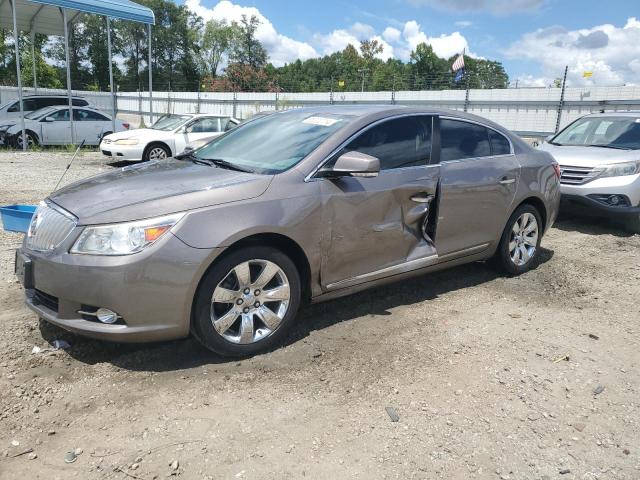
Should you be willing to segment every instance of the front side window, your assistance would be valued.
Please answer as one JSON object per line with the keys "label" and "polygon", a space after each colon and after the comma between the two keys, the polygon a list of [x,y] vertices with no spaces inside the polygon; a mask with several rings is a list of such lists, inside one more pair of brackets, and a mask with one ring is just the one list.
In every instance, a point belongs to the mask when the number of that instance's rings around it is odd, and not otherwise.
{"label": "front side window", "polygon": [[67,109],[61,109],[63,110],[59,110],[52,114],[47,116],[53,117],[55,121],[68,121],[69,119],[69,110]]}
{"label": "front side window", "polygon": [[376,157],[380,160],[380,170],[387,170],[406,167],[426,165],[430,162],[432,141],[432,117],[424,116],[409,116],[385,121],[367,130],[347,145],[341,153],[352,151],[356,151]]}
{"label": "front side window", "polygon": [[447,161],[488,156],[491,156],[491,150],[488,129],[482,126],[464,121],[445,119],[440,119],[440,125],[441,161]]}
{"label": "front side window", "polygon": [[640,149],[640,118],[606,116],[608,117],[585,117],[576,121],[558,134],[549,143],[554,145],[589,146],[618,149],[633,150]]}
{"label": "front side window", "polygon": [[231,130],[219,138],[197,150],[194,154],[199,159],[223,160],[257,173],[268,174],[275,174],[291,168],[307,156],[330,136],[351,122],[355,117],[348,115],[328,113],[313,113],[303,110],[291,110],[256,119]]}
{"label": "front side window", "polygon": [[188,130],[189,133],[208,133],[210,132],[215,133],[220,131],[218,118],[203,118],[198,120],[191,125]]}

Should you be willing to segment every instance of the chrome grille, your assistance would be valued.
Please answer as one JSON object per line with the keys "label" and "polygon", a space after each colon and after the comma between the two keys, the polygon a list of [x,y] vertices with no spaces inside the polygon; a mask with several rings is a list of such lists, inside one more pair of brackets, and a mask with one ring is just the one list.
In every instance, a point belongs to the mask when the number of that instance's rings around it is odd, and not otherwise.
{"label": "chrome grille", "polygon": [[594,168],[588,167],[566,166],[561,166],[561,178],[560,180],[561,184],[574,185],[582,185],[594,179],[600,172],[600,170]]}
{"label": "chrome grille", "polygon": [[76,220],[69,214],[65,214],[57,209],[45,204],[41,204],[37,209],[33,217],[27,234],[26,245],[31,250],[44,252],[53,250],[63,241],[76,226]]}

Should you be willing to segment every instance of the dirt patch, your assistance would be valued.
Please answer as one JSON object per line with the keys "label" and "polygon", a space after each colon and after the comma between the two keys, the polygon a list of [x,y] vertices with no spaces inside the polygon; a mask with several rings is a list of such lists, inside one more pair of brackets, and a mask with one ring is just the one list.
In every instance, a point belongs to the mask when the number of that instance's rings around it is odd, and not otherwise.
{"label": "dirt patch", "polygon": [[[21,241],[21,235],[0,232],[0,478],[148,479],[175,476],[188,479],[368,478],[636,479],[640,477],[639,437],[640,335],[638,324],[640,289],[640,236],[629,236],[612,225],[580,219],[563,219],[545,237],[542,264],[521,278],[503,278],[482,263],[471,264],[304,309],[292,338],[279,350],[242,361],[226,361],[207,352],[190,339],[150,345],[117,345],[76,337],[40,322],[23,304],[23,293],[13,276],[13,251]],[[49,194],[71,155],[45,154],[0,154],[0,203],[34,203]],[[99,155],[84,152],[64,183],[107,169]],[[69,341],[70,350],[52,350],[54,339]],[[66,452],[81,449],[74,463],[64,463]],[[384,408],[393,407],[400,420],[394,423]]]}

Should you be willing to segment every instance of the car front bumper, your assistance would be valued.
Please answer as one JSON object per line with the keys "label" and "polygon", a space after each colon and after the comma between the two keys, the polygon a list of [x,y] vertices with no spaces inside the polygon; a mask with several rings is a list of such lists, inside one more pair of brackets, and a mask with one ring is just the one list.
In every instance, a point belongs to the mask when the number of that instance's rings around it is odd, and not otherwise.
{"label": "car front bumper", "polygon": [[[624,176],[599,178],[582,185],[573,185],[561,184],[562,204],[565,209],[573,208],[585,214],[614,217],[622,220],[640,215],[640,174]],[[629,205],[623,206],[613,206],[593,197],[598,195],[617,195],[626,197],[629,201]]]}
{"label": "car front bumper", "polygon": [[[189,247],[171,233],[148,249],[136,254],[124,256],[100,256],[68,254],[69,244],[58,253],[46,254],[31,251],[23,246],[16,254],[16,269],[24,280],[25,259],[29,265],[27,274],[29,278],[25,279],[26,305],[45,320],[74,333],[99,339],[123,342],[141,342],[165,340],[185,337],[189,334],[191,309],[198,283],[205,270],[222,249],[200,249]],[[122,318],[115,324],[103,324],[93,316],[78,312],[94,311],[98,307],[107,308],[117,313]],[[71,237],[77,238],[77,233]]]}
{"label": "car front bumper", "polygon": [[112,142],[107,143],[103,141],[101,142],[99,147],[101,152],[105,155],[111,157],[115,160],[128,161],[142,161],[145,146],[144,144],[132,145],[118,145]]}

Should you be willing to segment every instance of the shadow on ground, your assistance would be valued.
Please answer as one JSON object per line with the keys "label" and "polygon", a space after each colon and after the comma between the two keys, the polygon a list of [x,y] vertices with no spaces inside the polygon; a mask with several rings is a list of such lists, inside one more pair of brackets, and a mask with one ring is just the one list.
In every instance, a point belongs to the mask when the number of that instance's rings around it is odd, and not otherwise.
{"label": "shadow on ground", "polygon": [[[477,262],[417,277],[334,300],[305,307],[298,315],[298,323],[283,344],[289,345],[304,339],[310,332],[322,329],[350,320],[371,315],[391,315],[391,310],[400,306],[413,304],[434,299],[443,294],[489,282],[499,277],[500,273],[483,262]],[[121,344],[99,341],[76,336],[41,320],[40,329],[43,338],[51,343],[56,339],[67,340],[72,347],[67,351],[74,359],[87,364],[110,363],[120,368],[135,371],[152,371],[157,372],[183,370],[203,365],[232,363],[238,360],[221,357],[206,350],[194,338],[151,344]],[[542,247],[537,266],[550,260],[554,252]]]}
{"label": "shadow on ground", "polygon": [[571,232],[575,231],[580,233],[592,235],[611,235],[626,238],[635,235],[627,231],[622,223],[618,221],[604,217],[593,216],[577,211],[562,211],[553,227],[563,231]]}

